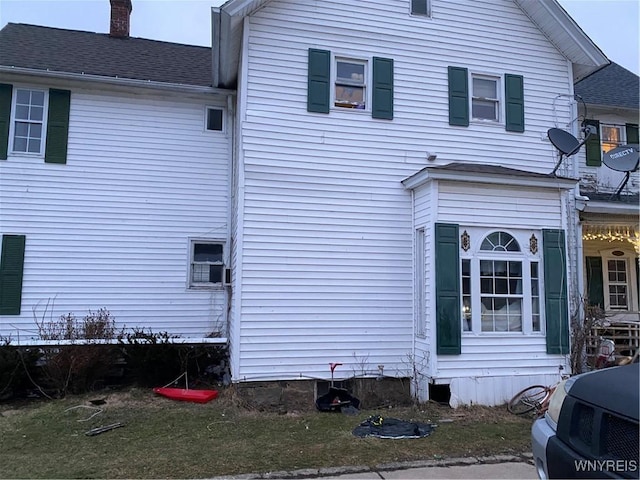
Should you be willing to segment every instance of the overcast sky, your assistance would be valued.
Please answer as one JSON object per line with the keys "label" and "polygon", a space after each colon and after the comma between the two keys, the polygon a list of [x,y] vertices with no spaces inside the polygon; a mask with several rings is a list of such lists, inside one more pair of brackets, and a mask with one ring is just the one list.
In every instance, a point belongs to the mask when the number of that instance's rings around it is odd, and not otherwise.
{"label": "overcast sky", "polygon": [[[640,22],[640,0],[559,0],[561,4],[590,38],[598,45],[608,58],[637,74],[640,74],[640,39],[638,29]],[[131,19],[131,36],[189,44],[211,46],[210,7],[225,2],[218,0],[133,0],[133,11]],[[0,28],[9,22],[23,23],[104,33],[109,31],[109,0],[0,0]]]}

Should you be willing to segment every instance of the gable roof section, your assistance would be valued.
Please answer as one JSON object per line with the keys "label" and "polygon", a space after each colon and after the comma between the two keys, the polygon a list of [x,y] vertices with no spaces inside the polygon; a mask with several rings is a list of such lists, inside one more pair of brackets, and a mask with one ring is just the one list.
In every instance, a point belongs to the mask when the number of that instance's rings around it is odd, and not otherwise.
{"label": "gable roof section", "polygon": [[187,45],[137,38],[114,38],[109,35],[89,32],[20,24],[8,23],[0,32],[0,66],[1,70],[13,69],[17,71],[25,70],[29,73],[52,72],[144,81],[204,87],[210,87],[212,83],[211,70],[211,48]]}
{"label": "gable roof section", "polygon": [[573,63],[573,80],[575,83],[609,62],[606,56],[584,32],[556,0],[513,0],[520,8],[565,58]]}
{"label": "gable roof section", "polygon": [[587,104],[636,110],[640,109],[640,77],[632,72],[613,62],[604,67],[575,84],[575,93],[581,97]]}
{"label": "gable roof section", "polygon": [[[560,52],[573,64],[574,75],[573,82],[578,81],[609,62],[602,52],[580,28],[556,0],[513,0],[554,46]],[[220,7],[212,7],[213,43],[213,56],[214,86],[229,88],[236,86],[242,40],[244,18],[264,7],[271,0],[229,0]]]}

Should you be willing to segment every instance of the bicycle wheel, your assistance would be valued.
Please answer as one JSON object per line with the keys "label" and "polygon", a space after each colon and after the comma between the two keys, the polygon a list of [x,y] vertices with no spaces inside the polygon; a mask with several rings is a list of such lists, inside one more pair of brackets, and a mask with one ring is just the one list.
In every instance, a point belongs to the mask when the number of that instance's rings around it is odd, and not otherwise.
{"label": "bicycle wheel", "polygon": [[516,394],[508,403],[507,406],[508,411],[517,415],[521,415],[532,411],[542,405],[549,395],[549,388],[541,385],[534,385],[524,389]]}

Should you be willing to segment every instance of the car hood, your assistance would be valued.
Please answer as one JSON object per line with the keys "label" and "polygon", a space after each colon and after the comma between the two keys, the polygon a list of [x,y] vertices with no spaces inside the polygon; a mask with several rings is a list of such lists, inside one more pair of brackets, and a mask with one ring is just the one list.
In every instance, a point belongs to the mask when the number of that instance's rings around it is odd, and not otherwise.
{"label": "car hood", "polygon": [[607,368],[578,376],[571,387],[568,394],[584,403],[588,403],[605,409],[638,421],[640,404],[640,364],[636,363],[630,365]]}

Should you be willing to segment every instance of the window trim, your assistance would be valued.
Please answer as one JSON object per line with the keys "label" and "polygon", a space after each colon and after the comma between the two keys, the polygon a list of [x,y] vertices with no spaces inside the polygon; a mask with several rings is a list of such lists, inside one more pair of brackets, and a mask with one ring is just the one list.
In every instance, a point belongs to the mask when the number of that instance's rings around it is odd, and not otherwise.
{"label": "window trim", "polygon": [[[504,113],[504,95],[503,91],[504,80],[504,76],[486,73],[469,71],[469,113],[470,121],[483,124],[496,125],[504,125],[505,114]],[[474,79],[489,80],[495,81],[496,85],[496,99],[474,96]],[[492,119],[479,117],[475,117],[473,113],[473,104],[474,100],[494,101],[495,103],[496,119]]]}
{"label": "window trim", "polygon": [[[226,110],[224,107],[220,106],[210,105],[206,105],[204,109],[204,132],[212,134],[226,134],[227,125]],[[217,110],[222,112],[222,126],[221,130],[213,130],[208,128],[209,110]]]}
{"label": "window trim", "polygon": [[[13,86],[9,132],[9,144],[8,153],[11,155],[31,157],[44,157],[46,150],[47,131],[48,123],[49,99],[49,89],[31,85],[18,85],[14,84]],[[15,125],[17,121],[16,116],[18,90],[25,90],[42,92],[44,94],[43,103],[43,113],[40,147],[40,152],[15,151]]]}
{"label": "window trim", "polygon": [[[225,284],[225,269],[227,265],[226,258],[226,243],[224,240],[212,238],[189,238],[188,243],[188,262],[186,272],[186,282],[188,290],[219,290],[224,288]],[[222,245],[222,258],[221,262],[215,262],[210,264],[220,265],[222,271],[221,282],[212,283],[210,282],[194,282],[193,279],[192,268],[195,262],[194,263],[195,244],[207,244]],[[205,262],[197,262],[200,263],[207,263]]]}
{"label": "window trim", "polygon": [[[331,85],[330,98],[330,110],[357,112],[366,112],[371,113],[372,109],[372,104],[373,76],[372,67],[373,59],[369,57],[362,57],[344,54],[334,54],[332,51],[331,56],[330,85]],[[338,61],[364,65],[364,80],[362,86],[364,90],[363,96],[365,104],[365,108],[353,108],[336,105],[336,87],[338,84],[337,71]]]}
{"label": "window trim", "polygon": [[[544,302],[544,277],[542,257],[539,252],[532,254],[528,248],[529,240],[532,234],[539,238],[543,237],[541,231],[531,230],[513,231],[506,229],[471,227],[461,225],[460,230],[466,230],[471,237],[471,247],[466,251],[460,250],[460,293],[461,323],[460,328],[463,336],[511,336],[522,335],[542,337],[546,336]],[[482,300],[480,270],[480,260],[518,261],[521,265],[522,285],[522,304],[521,308],[522,328],[518,331],[482,331]],[[481,250],[481,245],[487,237],[496,232],[505,232],[515,239],[520,247],[520,251],[495,251]],[[464,330],[465,314],[463,287],[462,262],[467,259],[470,263],[471,330]],[[533,304],[534,300],[532,284],[531,266],[534,262],[538,264],[538,290],[539,330],[533,330]],[[504,297],[512,298],[508,294]]]}

